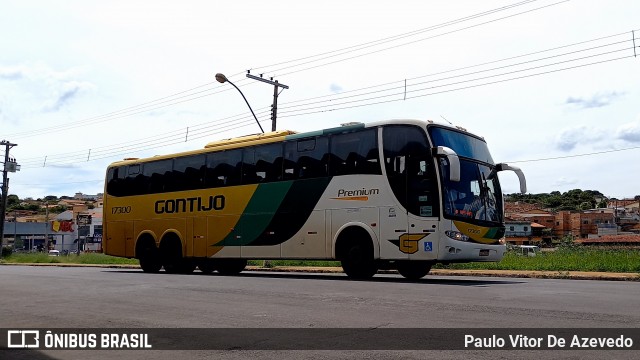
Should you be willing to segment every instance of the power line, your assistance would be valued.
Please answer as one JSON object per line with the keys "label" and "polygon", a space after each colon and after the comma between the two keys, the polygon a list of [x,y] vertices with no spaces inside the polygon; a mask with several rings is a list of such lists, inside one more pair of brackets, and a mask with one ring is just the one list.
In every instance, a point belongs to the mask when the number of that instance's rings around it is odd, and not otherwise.
{"label": "power line", "polygon": [[[539,51],[524,54],[490,61],[478,64],[432,73],[411,78],[407,78],[406,81],[435,76],[454,72],[493,64],[507,61],[557,50],[584,44],[598,41],[614,37],[629,35],[628,32],[624,32],[589,40],[556,47]],[[404,84],[405,80],[400,80],[398,81],[390,82],[342,92],[298,100],[291,100],[283,104],[282,108],[294,107],[292,105],[288,106],[286,105],[317,99],[332,97],[341,97],[342,95],[381,87],[394,84]],[[512,66],[513,65],[507,65],[507,66],[495,68],[496,69]],[[474,74],[480,72],[484,72],[485,70],[480,71],[468,74]],[[381,92],[379,91],[374,91],[372,93]],[[396,87],[401,89],[401,86]]]}
{"label": "power line", "polygon": [[[349,101],[345,101],[324,106],[313,106],[295,110],[288,110],[281,111],[281,117],[285,117],[305,115],[321,112],[346,109],[370,105],[399,101],[404,101],[410,99],[466,89],[500,83],[515,80],[562,71],[574,69],[582,67],[634,57],[631,55],[600,61],[553,70],[515,77],[473,85],[419,95],[412,96],[393,99],[386,101],[380,101],[359,105],[339,107],[338,106],[381,99],[430,90],[483,80],[489,79],[531,70],[587,59],[597,56],[601,56],[611,54],[617,52],[629,50],[631,48],[625,48],[616,50],[553,63],[529,68],[465,80],[411,90],[397,92],[389,94],[377,96],[372,96],[364,99]],[[399,90],[402,87],[393,87],[382,91]],[[429,82],[417,83],[409,86],[414,86]],[[327,110],[313,111],[307,111],[316,109],[325,109]],[[381,92],[377,90],[375,93]],[[333,109],[327,109],[329,107]]]}
{"label": "power line", "polygon": [[[152,137],[148,141],[138,142],[133,144],[125,143],[122,147],[106,146],[88,151],[94,151],[91,160],[96,160],[111,157],[116,154],[123,154],[166,146],[184,142],[185,130],[179,130],[178,132],[170,135]],[[301,116],[320,112],[333,111],[405,100],[399,98],[383,101],[378,100],[402,94],[398,92],[390,94],[324,106],[307,107],[302,109],[288,111],[289,115],[285,115],[281,117]],[[192,140],[208,136],[210,134],[246,126],[251,122],[246,114],[218,120],[215,124],[206,123],[199,126],[189,127]],[[498,77],[516,73],[584,59],[629,49],[625,48],[612,51],[524,69],[467,80],[460,81],[408,91],[408,93],[413,93]],[[424,94],[409,97],[409,99],[482,86],[560,71],[628,58],[628,56],[575,66],[505,79]],[[501,69],[515,65],[519,65],[558,57],[617,44],[624,43],[623,41],[588,48],[510,65],[502,66],[489,70]],[[64,154],[59,154],[55,162],[64,161],[65,163],[82,162],[87,155],[87,150]],[[42,167],[43,157],[38,157],[26,162],[25,167]],[[461,75],[444,78],[448,79],[476,74],[487,70],[482,70]],[[360,103],[377,99],[378,101],[342,107],[336,106],[356,103]],[[409,85],[414,86],[431,82],[443,80],[439,79]],[[245,119],[240,126],[235,127],[235,122]],[[262,116],[268,114],[268,109],[258,113]],[[393,87],[382,91],[387,91],[399,88]],[[426,76],[419,76],[412,79],[418,79]],[[599,39],[611,38],[610,35]],[[578,44],[588,43],[592,41],[586,41]],[[316,103],[301,104],[303,106]],[[49,164],[54,164],[52,159]],[[308,110],[323,109],[316,111]],[[554,49],[567,47],[563,46]],[[521,57],[517,56],[509,59]],[[475,66],[464,67],[470,68]],[[450,71],[439,72],[445,73]],[[392,84],[399,82],[387,83]]]}
{"label": "power line", "polygon": [[[210,82],[171,95],[102,115],[64,124],[38,129],[10,134],[6,135],[15,138],[23,138],[37,136],[95,124],[138,114],[167,107],[213,95],[231,90],[227,88],[221,90],[209,89],[193,92],[193,91],[216,83]],[[453,25],[507,10],[538,1],[539,0],[527,0],[506,6],[461,18],[440,24],[406,33],[329,52],[316,55],[307,58],[315,57],[337,52],[348,49],[357,48],[359,50],[373,46],[372,43],[382,44]],[[508,18],[562,3],[569,0],[564,0],[559,2],[487,22],[436,36],[437,37]],[[366,54],[362,54],[355,57],[362,57],[376,52],[388,50],[398,46],[394,46]],[[284,70],[302,65],[298,64],[282,68],[274,71]],[[303,64],[325,60],[325,57]],[[329,63],[312,67],[314,68],[329,65]],[[288,73],[301,72],[309,69],[303,69]],[[351,58],[331,62],[334,63],[351,59]],[[285,62],[280,64],[298,61],[298,59]],[[246,79],[237,80],[236,85]],[[232,77],[242,74],[242,72],[232,75]],[[432,37],[418,40],[423,41],[434,37]],[[349,53],[357,50],[350,50],[345,53]],[[409,44],[400,44],[404,46]],[[248,84],[240,84],[244,86]]]}
{"label": "power line", "polygon": [[640,146],[636,147],[617,149],[607,150],[603,151],[579,154],[570,155],[553,157],[534,159],[522,160],[512,161],[508,161],[509,164],[514,163],[536,162],[543,161],[547,161],[563,159],[581,157],[591,156],[609,153],[627,151],[640,149]]}
{"label": "power line", "polygon": [[[392,36],[339,49],[299,58],[268,65],[261,66],[252,68],[252,70],[263,69],[282,65],[297,62],[319,57],[323,58],[321,60],[331,57],[326,55],[332,54],[341,53],[335,56],[341,55],[373,46],[412,36],[425,32],[433,30],[467,20],[490,14],[537,1],[538,0],[528,0],[479,13],[439,24],[416,30]],[[271,72],[278,71],[280,70],[267,70],[264,72]],[[288,67],[300,66],[300,64]]]}
{"label": "power line", "polygon": [[[385,51],[412,44],[419,42],[428,40],[470,29],[485,25],[510,18],[556,5],[569,1],[570,0],[562,0],[562,1],[549,5],[544,6],[534,9],[511,15],[473,25],[450,31],[440,34],[421,39],[373,51],[362,54],[356,55],[342,59],[308,67],[301,69],[279,74],[279,76],[284,76],[317,68],[342,62]],[[275,72],[286,69],[286,68],[269,71],[271,72]]]}

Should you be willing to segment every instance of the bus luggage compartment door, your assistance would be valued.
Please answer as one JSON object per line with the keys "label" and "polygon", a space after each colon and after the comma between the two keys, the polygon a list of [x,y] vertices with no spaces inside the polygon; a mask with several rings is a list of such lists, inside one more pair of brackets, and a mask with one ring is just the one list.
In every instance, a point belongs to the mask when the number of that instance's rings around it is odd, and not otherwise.
{"label": "bus luggage compartment door", "polygon": [[133,221],[118,221],[109,223],[108,230],[108,239],[107,237],[109,255],[128,257],[134,257]]}

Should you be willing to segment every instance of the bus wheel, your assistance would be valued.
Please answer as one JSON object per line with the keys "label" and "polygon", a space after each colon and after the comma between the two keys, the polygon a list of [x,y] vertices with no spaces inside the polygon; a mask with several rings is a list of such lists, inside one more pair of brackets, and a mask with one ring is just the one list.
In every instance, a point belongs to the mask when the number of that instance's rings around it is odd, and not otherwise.
{"label": "bus wheel", "polygon": [[234,275],[238,274],[244,270],[247,264],[247,259],[217,259],[215,263],[215,268],[220,274],[225,275]]}
{"label": "bus wheel", "polygon": [[156,251],[145,251],[139,259],[140,266],[143,271],[149,273],[155,273],[159,272],[162,267],[161,261]]}
{"label": "bus wheel", "polygon": [[210,260],[202,260],[198,265],[199,270],[204,274],[211,274],[215,270],[215,266],[213,262]]}
{"label": "bus wheel", "polygon": [[411,280],[417,280],[427,275],[431,268],[433,262],[427,261],[399,261],[396,263],[398,272],[404,277]]}
{"label": "bus wheel", "polygon": [[374,276],[378,272],[378,267],[373,257],[373,248],[362,243],[357,243],[350,246],[341,260],[341,264],[345,273],[352,279],[368,279]]}

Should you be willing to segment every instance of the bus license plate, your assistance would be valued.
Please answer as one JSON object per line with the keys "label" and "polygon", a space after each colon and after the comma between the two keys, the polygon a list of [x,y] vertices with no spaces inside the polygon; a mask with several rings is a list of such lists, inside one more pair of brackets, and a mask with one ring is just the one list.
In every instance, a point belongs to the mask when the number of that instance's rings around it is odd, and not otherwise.
{"label": "bus license plate", "polygon": [[487,249],[483,249],[479,251],[479,256],[489,256],[489,250]]}

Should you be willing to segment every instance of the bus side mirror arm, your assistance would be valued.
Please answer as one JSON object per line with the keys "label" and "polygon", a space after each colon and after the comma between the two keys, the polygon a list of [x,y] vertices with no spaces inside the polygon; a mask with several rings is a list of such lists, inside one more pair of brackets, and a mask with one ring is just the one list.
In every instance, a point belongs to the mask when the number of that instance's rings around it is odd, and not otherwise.
{"label": "bus side mirror arm", "polygon": [[450,181],[456,182],[460,182],[460,164],[458,156],[455,151],[447,147],[442,146],[438,146],[434,151],[434,155],[438,157],[446,157],[449,163],[450,173]]}
{"label": "bus side mirror arm", "polygon": [[523,172],[519,167],[511,166],[505,163],[501,163],[496,165],[489,175],[487,179],[491,179],[496,176],[497,172],[509,170],[515,172],[519,179],[520,185],[520,192],[524,194],[527,190],[526,179]]}

